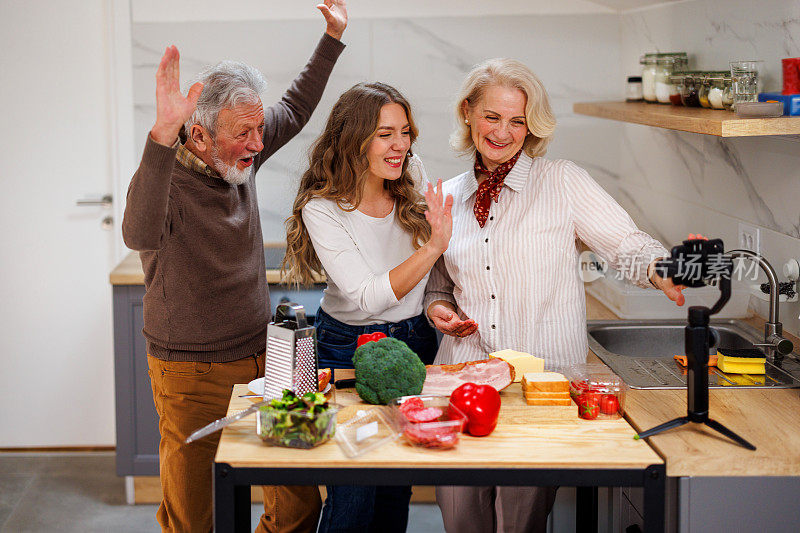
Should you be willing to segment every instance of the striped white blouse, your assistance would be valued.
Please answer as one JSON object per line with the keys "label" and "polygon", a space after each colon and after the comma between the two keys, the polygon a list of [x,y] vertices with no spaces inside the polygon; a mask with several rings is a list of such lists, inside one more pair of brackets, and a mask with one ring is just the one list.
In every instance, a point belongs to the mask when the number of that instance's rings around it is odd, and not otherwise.
{"label": "striped white blouse", "polygon": [[492,202],[486,225],[481,229],[473,213],[477,181],[473,169],[444,183],[444,192],[453,195],[453,233],[448,249],[433,269],[426,288],[425,309],[435,300],[446,300],[455,304],[460,314],[476,320],[479,331],[465,338],[445,336],[436,358],[436,364],[450,364],[486,358],[487,353],[503,349],[513,349],[543,357],[548,368],[585,361],[587,353],[584,285],[580,279],[576,238],[582,241],[635,284],[648,288],[647,267],[653,259],[669,255],[660,243],[638,229],[627,213],[586,172],[571,161],[531,158],[523,153],[506,178],[497,203]]}

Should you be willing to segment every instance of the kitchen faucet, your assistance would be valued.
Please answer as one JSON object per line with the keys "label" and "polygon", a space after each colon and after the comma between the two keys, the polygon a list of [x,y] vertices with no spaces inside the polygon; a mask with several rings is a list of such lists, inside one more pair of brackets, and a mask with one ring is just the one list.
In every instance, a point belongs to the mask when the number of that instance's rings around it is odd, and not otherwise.
{"label": "kitchen faucet", "polygon": [[768,278],[770,289],[769,318],[765,325],[764,342],[753,345],[765,348],[768,357],[773,361],[780,361],[784,355],[791,353],[793,349],[793,343],[782,336],[782,324],[779,320],[779,285],[776,273],[768,261],[758,253],[744,249],[737,249],[724,253],[732,260],[738,258],[749,258],[757,262]]}

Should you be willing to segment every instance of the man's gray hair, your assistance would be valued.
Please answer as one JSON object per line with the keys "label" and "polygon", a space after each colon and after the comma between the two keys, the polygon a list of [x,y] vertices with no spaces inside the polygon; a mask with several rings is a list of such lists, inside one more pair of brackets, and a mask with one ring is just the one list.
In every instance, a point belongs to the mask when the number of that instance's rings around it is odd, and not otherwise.
{"label": "man's gray hair", "polygon": [[242,104],[254,104],[259,102],[260,96],[266,88],[266,82],[262,74],[255,68],[237,61],[225,60],[212,67],[208,67],[201,72],[189,83],[189,87],[197,82],[203,83],[202,93],[198,100],[195,111],[185,124],[186,134],[190,134],[191,126],[195,124],[203,126],[212,136],[216,135],[217,122],[220,111],[227,108],[231,109]]}

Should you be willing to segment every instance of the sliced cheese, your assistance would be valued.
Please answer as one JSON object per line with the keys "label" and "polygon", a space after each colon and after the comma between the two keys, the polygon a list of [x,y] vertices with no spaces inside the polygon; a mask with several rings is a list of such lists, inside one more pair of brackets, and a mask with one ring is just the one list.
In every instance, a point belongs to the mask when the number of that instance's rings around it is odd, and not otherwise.
{"label": "sliced cheese", "polygon": [[527,372],[540,372],[544,371],[544,359],[533,356],[527,353],[515,351],[515,350],[506,349],[497,352],[489,353],[490,357],[504,360],[514,367],[515,371],[515,382],[521,381],[521,376]]}
{"label": "sliced cheese", "polygon": [[531,392],[569,392],[569,382],[563,375],[555,372],[529,372],[522,375],[522,387],[524,391]]}

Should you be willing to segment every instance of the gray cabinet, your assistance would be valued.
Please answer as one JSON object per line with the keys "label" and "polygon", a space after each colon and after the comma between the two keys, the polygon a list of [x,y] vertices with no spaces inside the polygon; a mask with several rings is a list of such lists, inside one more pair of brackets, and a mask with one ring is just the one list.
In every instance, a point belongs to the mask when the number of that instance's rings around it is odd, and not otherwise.
{"label": "gray cabinet", "polygon": [[121,476],[158,475],[158,445],[159,441],[158,418],[154,405],[147,364],[145,340],[141,332],[143,327],[142,302],[145,290],[143,285],[116,285],[113,289],[116,421],[116,462],[117,474]]}
{"label": "gray cabinet", "polygon": [[[665,508],[665,532],[670,533],[710,533],[733,531],[795,532],[800,530],[800,506],[795,502],[800,491],[800,477],[761,476],[740,477],[732,476],[714,477],[667,477]],[[610,515],[608,531],[612,533],[632,533],[643,529],[643,489],[635,487],[612,488],[609,508]]]}
{"label": "gray cabinet", "polygon": [[[116,468],[118,476],[158,476],[158,445],[159,441],[158,418],[154,405],[147,363],[145,339],[141,332],[143,327],[142,302],[145,290],[143,285],[114,285],[113,291],[116,422]],[[277,304],[284,298],[304,305],[312,320],[318,309],[324,284],[300,291],[286,290],[283,286],[269,286],[273,314]]]}

